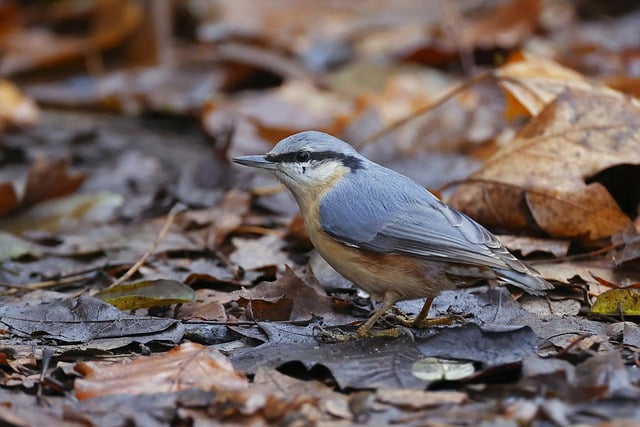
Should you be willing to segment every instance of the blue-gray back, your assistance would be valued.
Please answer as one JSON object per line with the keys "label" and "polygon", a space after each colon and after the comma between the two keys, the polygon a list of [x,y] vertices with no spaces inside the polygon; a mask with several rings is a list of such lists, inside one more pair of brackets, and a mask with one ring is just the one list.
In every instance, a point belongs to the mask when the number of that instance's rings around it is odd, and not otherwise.
{"label": "blue-gray back", "polygon": [[510,255],[498,240],[492,234],[467,216],[447,206],[410,178],[366,160],[366,167],[349,174],[348,179],[341,180],[320,201],[320,222],[324,231],[335,239],[347,245],[380,253],[403,253],[430,259],[513,269],[524,272],[522,264]]}

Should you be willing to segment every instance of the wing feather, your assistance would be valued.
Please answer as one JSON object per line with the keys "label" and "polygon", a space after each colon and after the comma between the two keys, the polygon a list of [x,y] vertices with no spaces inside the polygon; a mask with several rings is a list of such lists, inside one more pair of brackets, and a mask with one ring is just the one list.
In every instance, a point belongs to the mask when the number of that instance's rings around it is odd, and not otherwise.
{"label": "wing feather", "polygon": [[446,205],[414,181],[398,173],[374,164],[379,169],[370,175],[359,171],[350,176],[348,182],[341,182],[325,195],[320,204],[320,217],[323,230],[337,240],[347,245],[381,253],[404,253],[428,259],[486,266],[501,269],[510,269],[527,274],[533,272],[509,253],[494,235],[464,214]]}

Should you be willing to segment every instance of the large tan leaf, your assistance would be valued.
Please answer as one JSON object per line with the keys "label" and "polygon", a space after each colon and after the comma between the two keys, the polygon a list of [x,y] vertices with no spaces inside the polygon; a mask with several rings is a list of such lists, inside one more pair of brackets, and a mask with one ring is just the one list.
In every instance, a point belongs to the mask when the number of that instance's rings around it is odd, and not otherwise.
{"label": "large tan leaf", "polygon": [[613,95],[597,91],[570,91],[562,94],[524,127],[513,140],[459,186],[450,199],[450,203],[486,225],[517,231],[528,229],[541,229],[552,237],[597,239],[609,236],[629,226],[631,222],[602,185],[597,183],[585,184],[587,179],[610,167],[625,164],[640,164],[640,109],[630,100],[619,94]]}
{"label": "large tan leaf", "polygon": [[248,389],[248,382],[243,375],[235,371],[227,358],[218,351],[195,343],[185,343],[166,353],[143,357],[127,363],[88,362],[76,364],[76,369],[86,377],[76,380],[74,386],[77,398],[82,399],[115,394],[137,394],[171,392],[195,388],[210,391],[236,391]]}
{"label": "large tan leaf", "polygon": [[[596,90],[596,86],[580,73],[565,67],[549,59],[516,53],[509,60],[505,65],[496,70],[495,74],[498,79],[498,83],[505,91],[507,95],[506,116],[510,117],[521,115],[529,115],[534,116],[540,113],[543,108],[551,102],[561,93],[569,89],[580,90]],[[597,87],[605,92],[614,93],[610,88]]]}

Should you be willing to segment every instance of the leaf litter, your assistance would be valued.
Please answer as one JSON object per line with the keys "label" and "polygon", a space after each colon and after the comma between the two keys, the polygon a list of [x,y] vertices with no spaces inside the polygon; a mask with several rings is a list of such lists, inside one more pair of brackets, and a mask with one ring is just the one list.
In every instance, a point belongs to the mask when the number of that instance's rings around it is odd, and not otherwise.
{"label": "leaf litter", "polygon": [[[0,68],[16,82],[0,84],[0,214],[0,330],[0,419],[10,425],[136,425],[334,423],[481,425],[486,422],[533,425],[613,422],[637,418],[639,332],[633,300],[638,277],[638,204],[637,101],[602,82],[628,82],[614,87],[632,92],[634,44],[625,29],[637,24],[638,14],[625,10],[595,23],[583,20],[595,3],[557,5],[535,1],[421,3],[407,0],[390,7],[376,1],[362,5],[223,2],[197,7],[188,3],[171,5],[181,42],[137,25],[146,19],[131,1],[115,0],[80,13],[54,1],[46,14],[22,5],[0,5],[0,20],[9,21],[0,43],[8,53]],[[231,156],[266,152],[280,137],[311,128],[332,132],[359,146],[377,131],[391,130],[360,147],[368,157],[410,175],[432,189],[446,184],[443,197],[504,236],[507,246],[536,266],[557,288],[541,299],[491,285],[441,293],[432,306],[431,316],[465,315],[465,324],[405,332],[407,336],[336,343],[324,341],[320,330],[356,330],[374,305],[312,252],[292,197],[273,186],[271,178],[229,166]],[[609,32],[612,44],[590,43],[588,31]],[[417,314],[423,301],[404,301],[397,307],[409,315]],[[35,37],[46,42],[47,49],[14,49]],[[170,227],[175,203],[187,205]],[[21,22],[40,22],[41,34]],[[57,35],[63,23],[79,24]],[[443,105],[441,93],[457,93]],[[160,2],[149,7],[162,17]],[[593,67],[593,57],[608,59]],[[291,24],[313,19],[314,25]]]}

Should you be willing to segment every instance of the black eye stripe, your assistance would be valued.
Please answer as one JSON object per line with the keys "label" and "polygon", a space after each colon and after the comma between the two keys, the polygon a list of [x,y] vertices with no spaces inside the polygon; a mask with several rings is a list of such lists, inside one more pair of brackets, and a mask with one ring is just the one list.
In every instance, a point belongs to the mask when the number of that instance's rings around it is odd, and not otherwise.
{"label": "black eye stripe", "polygon": [[[332,151],[321,151],[315,152],[309,151],[307,161],[320,161],[328,159],[340,160],[345,166],[353,170],[358,169],[362,167],[362,160],[356,157]],[[299,163],[298,156],[301,152],[287,152],[289,153],[276,154],[278,155],[270,154],[266,155],[266,160],[277,163]]]}

